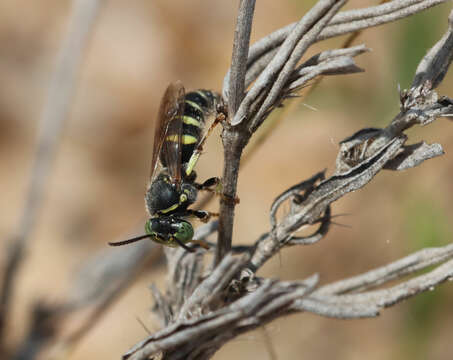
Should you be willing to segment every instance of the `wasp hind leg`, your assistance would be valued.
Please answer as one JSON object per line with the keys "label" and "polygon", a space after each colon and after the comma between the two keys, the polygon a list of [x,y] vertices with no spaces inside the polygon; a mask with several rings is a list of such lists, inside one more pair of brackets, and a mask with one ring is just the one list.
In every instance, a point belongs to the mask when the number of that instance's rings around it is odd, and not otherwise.
{"label": "wasp hind leg", "polygon": [[[199,183],[195,183],[196,188],[199,190],[207,191],[215,193],[217,193],[219,189],[218,189],[221,184],[220,178],[216,177],[212,177],[200,184]],[[217,188],[213,189],[211,188],[215,186]]]}
{"label": "wasp hind leg", "polygon": [[226,117],[224,113],[218,113],[217,117],[216,118],[210,126],[208,130],[201,140],[198,144],[195,150],[189,160],[187,164],[187,166],[185,170],[186,174],[186,176],[190,176],[203,150],[203,147],[207,139],[211,134],[214,129],[218,124],[226,119]]}
{"label": "wasp hind leg", "polygon": [[[218,217],[219,213],[210,212],[206,211],[199,210],[187,209],[187,215],[196,217],[197,218],[201,221],[205,223],[206,223],[213,217]],[[207,250],[211,249],[210,248],[209,244],[205,241],[203,240],[193,239],[192,238],[191,243],[195,244]]]}
{"label": "wasp hind leg", "polygon": [[193,239],[195,240],[191,240],[191,243],[195,244],[205,249],[205,250],[209,250],[210,248],[209,244],[205,241],[203,240]]}
{"label": "wasp hind leg", "polygon": [[173,238],[176,243],[187,251],[192,253],[195,252],[195,249],[191,248],[186,245],[180,240],[175,237]]}

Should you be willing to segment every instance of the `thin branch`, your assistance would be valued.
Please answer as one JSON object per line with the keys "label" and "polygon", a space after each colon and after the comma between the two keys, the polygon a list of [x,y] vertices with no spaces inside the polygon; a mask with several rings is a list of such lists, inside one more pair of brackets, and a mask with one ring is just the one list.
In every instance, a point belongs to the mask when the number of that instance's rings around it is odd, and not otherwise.
{"label": "thin branch", "polygon": [[[288,37],[282,45],[274,59],[279,59],[281,53],[290,50],[290,54],[287,60],[280,64],[276,60],[276,65],[281,67],[276,74],[275,81],[270,85],[270,89],[265,91],[265,97],[262,104],[250,122],[249,128],[251,132],[254,132],[264,120],[270,109],[274,108],[279,103],[283,90],[292,74],[297,64],[305,53],[309,46],[313,44],[319,33],[325,28],[332,18],[341,8],[346,2],[346,0],[331,1],[323,6],[321,1],[318,2],[319,8],[317,10],[315,5],[312,9],[313,14],[308,13],[304,18],[309,19],[308,23],[304,23],[304,19],[296,25],[295,29]],[[272,64],[274,60],[272,60],[268,67],[264,70],[261,76],[269,78],[268,71],[272,71]],[[295,47],[290,48],[292,37],[296,40]],[[258,78],[256,83],[259,83],[260,78]],[[253,85],[250,92],[254,90]],[[265,86],[269,86],[268,82]]]}
{"label": "thin branch", "polygon": [[38,216],[43,204],[45,195],[45,189],[63,129],[76,88],[76,84],[82,61],[96,22],[97,16],[103,1],[99,0],[79,0],[74,2],[73,9],[67,34],[58,55],[55,69],[51,79],[44,109],[40,117],[35,156],[33,162],[26,198],[18,226],[9,248],[7,261],[0,292],[0,342],[4,338],[3,334],[9,312],[9,307],[17,274],[24,259],[24,254],[30,237],[38,220]]}
{"label": "thin branch", "polygon": [[380,307],[388,307],[420,293],[426,291],[434,290],[434,287],[450,279],[453,279],[453,260],[450,259],[449,261],[439,266],[427,273],[416,277],[400,284],[388,288],[357,294],[348,294],[340,297],[342,301],[349,303],[354,303],[375,304]]}
{"label": "thin branch", "polygon": [[[268,322],[280,314],[276,309],[285,309],[296,299],[302,297],[312,291],[318,280],[316,275],[304,281],[294,282],[282,282],[267,280],[254,291],[237,300],[228,306],[192,319],[180,321],[150,336],[124,354],[123,359],[142,360],[158,352],[165,352],[165,359],[209,359],[212,353],[206,348],[206,344],[216,349],[222,344],[246,331],[256,328],[259,324]],[[194,356],[199,348],[204,349],[202,353]]]}
{"label": "thin branch", "polygon": [[241,0],[239,8],[236,27],[234,36],[233,49],[231,68],[231,75],[229,78],[229,83],[225,84],[224,88],[228,87],[228,92],[223,94],[228,101],[228,109],[230,116],[234,116],[244,96],[245,85],[244,87],[249,46],[251,30],[255,5],[255,0]]}
{"label": "thin branch", "polygon": [[393,262],[360,275],[345,279],[323,286],[316,290],[316,294],[323,295],[343,294],[353,292],[361,291],[373,288],[401,277],[409,275],[428,267],[444,262],[449,259],[453,258],[453,243],[447,246],[436,248],[426,248]]}
{"label": "thin branch", "polygon": [[[325,180],[322,172],[282,193],[271,207],[271,230],[256,241],[254,246],[247,249],[247,255],[240,257],[225,254],[217,259],[216,266],[203,272],[203,250],[189,254],[181,250],[167,251],[170,275],[167,294],[163,295],[155,290],[156,312],[167,327],[136,344],[122,359],[146,359],[153,355],[167,359],[209,359],[225,343],[234,337],[263,325],[278,317],[299,312],[308,311],[324,316],[339,318],[360,318],[377,316],[382,308],[393,305],[422,291],[427,291],[453,276],[453,245],[435,249],[427,249],[360,275],[316,288],[320,277],[316,274],[303,281],[285,282],[256,277],[256,271],[282,247],[313,243],[325,236],[331,222],[330,205],[345,195],[366,185],[383,169],[399,170],[416,166],[428,159],[442,154],[442,147],[437,144],[406,144],[408,137],[404,132],[412,126],[428,124],[436,119],[453,113],[453,100],[436,94],[433,87],[445,74],[451,59],[451,50],[446,35],[428,54],[424,61],[428,64],[423,71],[433,75],[400,94],[400,111],[384,129],[369,128],[361,130],[341,142],[334,174]],[[277,78],[278,95],[266,105],[277,106],[288,94],[283,90],[301,85],[299,79],[326,72],[340,73],[344,69],[358,69],[351,66],[352,54],[340,54],[338,50],[317,56],[296,67],[296,62],[285,68],[289,61],[302,54],[303,35],[310,45],[343,2],[330,3],[320,0],[315,8],[326,6],[321,12],[313,11],[314,20],[305,19],[307,28],[282,46],[263,71],[242,102],[242,107],[256,85],[262,87],[245,109],[244,115],[236,119],[236,125],[225,124],[222,137],[225,150],[224,183],[224,196],[221,201],[221,216],[219,220],[219,238],[231,244],[236,188],[241,152],[256,128],[248,126],[256,114],[268,115],[261,106],[275,95],[270,92]],[[414,4],[426,6],[435,2],[394,1],[391,5],[370,13],[362,12],[362,16],[369,18],[370,14],[405,12]],[[434,265],[437,267],[429,272],[380,290],[372,289]],[[319,223],[319,227],[312,236],[301,238],[294,236],[301,227]],[[279,220],[276,215],[283,202],[290,202],[290,211]],[[276,60],[283,52],[286,57],[281,64]],[[358,51],[357,47],[340,51]],[[293,30],[300,31],[301,21]],[[263,76],[272,67],[275,71]],[[441,67],[437,73],[433,66]],[[350,12],[351,17],[358,14]]]}
{"label": "thin branch", "polygon": [[[256,128],[264,120],[263,116],[251,123],[253,115],[251,105],[257,106],[257,103],[252,104],[251,99],[258,100],[260,104],[265,100],[265,96],[269,95],[268,101],[262,108],[257,110],[260,114],[264,112],[266,116],[273,107],[278,105],[275,100],[281,100],[284,96],[281,85],[290,77],[295,66],[317,33],[322,29],[345,2],[345,0],[321,0],[302,18],[294,32],[288,38],[284,47],[282,47],[255,84],[243,100],[234,118],[230,119],[230,123],[224,124],[224,130],[222,136],[224,151],[223,188],[223,195],[220,205],[218,246],[216,254],[215,263],[219,262],[231,248],[234,214],[238,174],[242,152]],[[289,58],[292,68],[284,64]],[[248,119],[242,126],[241,123],[244,118]],[[268,86],[267,91],[259,93]],[[275,86],[269,85],[276,81]]]}
{"label": "thin branch", "polygon": [[[363,129],[342,141],[337,160],[337,166],[335,174],[315,187],[312,180],[294,186],[277,198],[271,209],[271,218],[272,230],[270,235],[259,240],[250,261],[251,270],[255,271],[281,248],[289,243],[293,233],[305,225],[312,224],[319,219],[331,203],[348,193],[364,186],[382,169],[402,170],[419,165],[426,160],[443,154],[442,147],[438,144],[429,145],[422,143],[405,146],[407,138],[402,132],[415,125],[425,125],[442,116],[453,114],[453,101],[446,97],[439,97],[432,88],[434,80],[439,78],[439,71],[444,76],[451,61],[451,55],[453,51],[449,38],[451,31],[451,20],[446,33],[442,38],[427,54],[422,61],[415,77],[419,79],[422,69],[425,76],[425,83],[414,82],[417,86],[402,92],[400,98],[401,110],[385,129]],[[291,211],[278,224],[275,218],[276,212],[281,203],[293,197]],[[447,65],[438,65],[441,60]],[[305,194],[298,194],[303,190]]]}
{"label": "thin branch", "polygon": [[[224,124],[225,129],[223,133],[224,157],[223,182],[223,197],[220,205],[219,232],[214,263],[218,264],[221,260],[231,249],[231,243],[233,223],[233,217],[236,195],[237,177],[242,149],[248,141],[248,137],[244,134],[241,139],[228,133],[228,124]],[[232,71],[232,75],[224,84],[223,95],[227,97],[229,108],[229,122],[232,119],[244,96],[246,63],[255,4],[255,0],[241,0],[238,16],[233,47],[232,63],[231,67]]]}
{"label": "thin branch", "polygon": [[222,139],[224,150],[224,161],[222,181],[223,189],[223,195],[220,202],[220,206],[219,227],[216,252],[214,263],[218,264],[222,259],[231,249],[233,231],[234,215],[234,211],[236,204],[237,183],[238,179],[240,163],[242,152],[249,139],[249,135],[242,130],[238,131],[226,124],[222,133]]}
{"label": "thin branch", "polygon": [[[399,284],[384,289],[366,292],[342,295],[320,295],[316,290],[306,298],[301,299],[294,303],[294,308],[300,311],[307,311],[316,313],[324,316],[344,319],[349,318],[371,317],[379,314],[380,309],[394,305],[418,294],[422,292],[434,290],[435,286],[437,286],[448,280],[453,280],[453,260],[451,260],[437,267],[429,272]],[[361,275],[362,279],[366,283],[366,276]],[[400,278],[402,274],[397,274],[395,278]],[[368,315],[363,310],[372,312]]]}
{"label": "thin branch", "polygon": [[[341,12],[335,15],[326,28],[317,37],[316,42],[350,33],[391,22],[401,19],[448,1],[449,0],[394,0],[383,4],[362,9],[355,9]],[[246,87],[250,84],[257,78],[260,73],[255,66],[259,64],[259,68],[263,69],[270,62],[285,40],[295,28],[297,23],[292,23],[275,31],[267,36],[261,39],[251,46],[247,63]],[[229,78],[229,71],[225,77]]]}
{"label": "thin branch", "polygon": [[[296,25],[279,30],[259,42],[250,49],[248,64],[254,75],[246,74],[246,86],[254,80],[253,76],[259,76],[241,103],[237,112],[231,120],[232,128],[225,126],[223,134],[224,156],[224,169],[223,174],[224,198],[221,202],[220,210],[218,248],[216,258],[217,263],[231,247],[231,242],[234,210],[235,204],[224,200],[236,198],[237,174],[243,149],[248,142],[251,134],[257,129],[272,110],[279,105],[288,95],[292,91],[300,87],[310,79],[321,73],[329,73],[329,68],[317,68],[318,73],[313,72],[305,76],[301,76],[295,81],[288,83],[288,79],[293,75],[294,67],[309,45],[323,38],[325,30],[336,26],[336,33],[328,36],[336,36],[344,33],[357,31],[365,28],[397,19],[436,5],[442,1],[396,1],[370,8],[342,13],[342,16],[332,17],[342,5],[341,1],[325,0],[317,3]],[[339,59],[337,64],[332,66],[340,67],[347,72],[353,72],[360,71],[350,59],[343,59],[343,64]],[[224,94],[228,92],[225,87],[230,81],[230,72],[224,80]],[[237,127],[246,118],[249,127]],[[259,61],[258,65],[253,68],[254,62],[259,60],[263,55],[266,61]],[[272,52],[272,56],[267,55],[267,51]],[[259,72],[265,66],[264,70]],[[335,73],[334,69],[330,70]]]}
{"label": "thin branch", "polygon": [[432,82],[432,88],[435,89],[445,76],[452,61],[453,57],[453,13],[451,13],[448,20],[448,30],[443,36],[429,51],[424,57],[417,68],[415,77],[411,87],[413,88],[418,87],[428,81]]}
{"label": "thin branch", "polygon": [[[273,93],[282,88],[284,83],[289,76],[288,70],[292,70],[312,41],[317,35],[327,24],[331,18],[341,7],[346,1],[330,0],[322,0],[317,3],[297,24],[286,37],[283,45],[264,70],[257,79],[242,102],[234,118],[231,122],[232,125],[238,125],[245,119],[250,120],[248,114],[252,104],[264,90],[268,87],[270,82],[274,82],[278,78],[278,84],[273,86]],[[307,39],[303,42],[299,43],[304,35],[307,35]],[[270,93],[269,89],[266,93]]]}
{"label": "thin branch", "polygon": [[179,314],[178,321],[188,317],[189,311],[190,316],[194,316],[194,312],[190,312],[193,309],[197,310],[208,307],[208,304],[212,302],[230,282],[233,277],[246,262],[247,258],[238,259],[227,255],[219,265],[214,270],[208,278],[199,286],[194,290],[192,294],[185,302]]}
{"label": "thin branch", "polygon": [[[223,308],[190,318],[181,318],[175,323],[147,338],[126,353],[122,359],[144,360],[157,353],[165,353],[165,359],[183,359],[188,358],[209,359],[213,352],[208,352],[209,348],[216,350],[225,342],[245,332],[263,325],[280,316],[296,312],[307,311],[324,316],[345,319],[352,319],[377,316],[382,308],[393,305],[417,294],[422,291],[427,291],[447,280],[453,278],[453,259],[427,273],[386,289],[349,295],[338,295],[314,290],[318,280],[318,276],[313,276],[303,281],[286,282],[261,279],[260,284],[256,289]],[[213,289],[212,284],[214,280],[209,278],[199,285]],[[360,276],[365,284],[370,282],[365,274]],[[378,273],[377,269],[367,273],[373,277]],[[402,267],[397,279],[407,271]],[[231,259],[225,258],[220,267]],[[423,265],[427,266],[432,261],[426,261]],[[214,272],[211,277],[217,278]],[[453,254],[450,249],[450,259]]]}
{"label": "thin branch", "polygon": [[[364,29],[395,21],[412,15],[432,7],[448,1],[449,0],[400,0],[397,0],[365,9],[345,12],[333,20],[330,26],[325,29],[319,36],[318,41],[319,41]],[[379,11],[383,9],[387,9],[384,11]]]}

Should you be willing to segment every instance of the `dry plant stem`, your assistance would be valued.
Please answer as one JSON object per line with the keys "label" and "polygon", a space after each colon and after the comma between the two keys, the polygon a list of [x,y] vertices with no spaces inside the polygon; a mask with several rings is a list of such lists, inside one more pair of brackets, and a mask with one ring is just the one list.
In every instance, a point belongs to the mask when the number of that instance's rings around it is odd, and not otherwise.
{"label": "dry plant stem", "polygon": [[210,303],[213,299],[213,294],[218,294],[227,286],[229,282],[238,271],[243,264],[244,263],[231,256],[226,256],[224,261],[221,262],[213,271],[212,276],[206,279],[202,286],[198,286],[193,292],[191,296],[184,303],[179,313],[178,320],[182,320],[189,317],[189,313],[193,309],[201,308],[205,304]]}
{"label": "dry plant stem", "polygon": [[249,134],[232,127],[228,124],[226,124],[222,133],[222,138],[224,149],[224,164],[222,184],[224,197],[220,200],[220,208],[219,227],[218,240],[216,249],[215,264],[218,264],[221,260],[231,249],[233,227],[235,203],[234,199],[236,199],[238,174],[239,174],[240,159],[244,148],[249,139]]}
{"label": "dry plant stem", "polygon": [[453,257],[453,245],[451,244],[446,246],[437,248],[426,248],[396,261],[357,276],[345,279],[323,286],[316,290],[316,295],[338,295],[353,292],[361,291],[376,287],[380,285],[391,281],[400,277],[409,275],[428,267],[441,263]]}
{"label": "dry plant stem", "polygon": [[241,0],[240,3],[237,20],[233,45],[233,49],[230,80],[228,86],[229,90],[228,93],[232,96],[227,96],[228,100],[228,110],[231,115],[235,114],[239,105],[243,98],[245,89],[244,85],[250,38],[253,16],[255,5],[255,0]]}
{"label": "dry plant stem", "polygon": [[[352,319],[377,316],[383,308],[391,306],[419,293],[430,289],[453,277],[453,245],[432,249],[425,249],[407,257],[357,276],[317,288],[319,277],[316,273],[305,280],[289,282],[271,280],[258,277],[255,272],[283,247],[302,244],[308,245],[320,240],[329,230],[331,204],[345,195],[366,185],[383,169],[401,170],[416,166],[429,159],[443,153],[441,145],[422,143],[406,145],[408,138],[403,132],[414,125],[426,125],[439,117],[453,114],[453,100],[437,95],[434,88],[444,76],[451,61],[452,47],[449,41],[452,27],[450,18],[449,28],[445,35],[423,59],[415,78],[424,78],[410,89],[400,93],[400,112],[385,129],[363,129],[341,142],[335,173],[326,179],[323,171],[294,186],[277,197],[271,209],[271,231],[258,239],[245,256],[235,257],[230,254],[218,259],[218,267],[202,271],[203,251],[188,255],[181,249],[167,251],[170,275],[167,294],[162,294],[154,287],[153,292],[156,302],[155,312],[167,327],[141,341],[124,355],[123,359],[147,359],[152,355],[162,355],[162,359],[209,359],[221,346],[232,338],[284,315],[309,311],[319,315],[343,319]],[[226,151],[226,163],[232,168],[224,170],[227,175],[225,191],[234,194],[241,152],[251,135],[247,130],[251,118],[246,116],[237,127],[226,123],[222,136]],[[333,65],[339,59],[330,59],[327,53],[306,61],[301,68],[292,69],[292,74],[305,74],[285,83],[285,88],[325,66],[322,59],[325,55]],[[303,226],[319,223],[319,228],[309,237],[296,237],[295,233]],[[220,221],[221,232],[230,236],[222,223],[234,215],[234,204],[223,201],[222,206],[232,206],[224,211],[228,216]],[[387,284],[434,265],[433,270],[396,284]],[[280,219],[276,217],[277,210],[286,201],[290,202],[291,210]],[[335,65],[329,71],[337,72],[346,68]],[[387,285],[378,291],[372,288]],[[259,95],[261,101],[266,97]],[[261,102],[254,109],[259,109]]]}
{"label": "dry plant stem", "polygon": [[[125,359],[147,359],[147,357],[160,351],[165,351],[165,359],[209,359],[212,354],[212,348],[217,349],[223,343],[238,335],[264,324],[280,316],[297,312],[309,311],[323,316],[346,319],[352,319],[377,316],[381,308],[393,305],[445,281],[453,277],[453,265],[452,254],[450,249],[450,260],[428,273],[386,289],[358,294],[348,295],[340,295],[318,292],[315,288],[318,282],[318,276],[313,276],[301,282],[281,282],[264,279],[259,280],[261,284],[257,289],[224,308],[188,319],[181,319],[176,323],[149,337],[137,345],[122,357]],[[368,277],[375,277],[380,268],[362,276],[362,283],[370,283]],[[212,284],[220,280],[219,271],[211,274],[208,283]],[[227,256],[219,267],[224,268],[227,263],[231,263],[232,259]],[[239,267],[245,264],[245,259],[235,259],[234,263]],[[381,272],[380,276],[385,276],[396,271],[390,268],[388,273]],[[211,290],[215,293],[214,286],[208,285]],[[214,347],[209,347],[209,342]],[[399,272],[398,277],[403,275]],[[199,286],[203,287],[204,283]]]}
{"label": "dry plant stem", "polygon": [[[274,203],[271,210],[271,223],[273,228],[271,232],[258,240],[250,261],[250,270],[254,273],[258,269],[283,246],[290,245],[294,232],[302,226],[311,224],[324,213],[332,202],[350,192],[358,189],[370,181],[381,169],[386,168],[394,170],[400,170],[415,166],[428,159],[443,154],[441,146],[437,144],[429,145],[422,143],[404,146],[406,138],[401,132],[414,125],[419,124],[424,125],[443,115],[450,115],[453,111],[453,102],[447,98],[439,98],[432,90],[433,85],[438,83],[437,79],[443,78],[451,61],[453,51],[452,38],[452,20],[450,16],[448,30],[442,38],[427,54],[421,62],[414,79],[423,77],[424,83],[414,81],[416,87],[402,94],[401,103],[401,113],[396,116],[386,129],[359,132],[347,140],[342,151],[346,151],[337,166],[337,174],[322,182],[316,187],[313,182],[319,174],[312,179],[297,185],[282,194]],[[294,203],[291,212],[278,223],[275,218],[275,213],[282,202],[301,191],[307,192],[302,202]],[[343,161],[350,161],[353,154],[361,154],[352,165],[344,167]],[[320,228],[314,240],[319,240],[324,233]],[[311,244],[313,241],[296,241],[300,244]],[[311,185],[313,189],[308,191]]]}
{"label": "dry plant stem", "polygon": [[[243,132],[238,132],[232,129],[229,124],[225,124],[224,130],[222,136],[224,148],[223,193],[223,198],[220,205],[219,232],[214,263],[218,264],[221,260],[231,249],[232,234],[235,202],[237,182],[240,160],[243,148],[248,141],[249,135]],[[255,2],[254,0],[241,0],[236,25],[233,47],[231,71],[231,76],[223,91],[227,96],[228,103],[229,121],[233,118],[236,111],[244,96],[246,67]]]}
{"label": "dry plant stem", "polygon": [[[250,131],[253,132],[259,127],[266,117],[270,110],[274,108],[278,101],[282,96],[283,90],[292,75],[297,64],[320,32],[329,22],[335,13],[337,13],[347,0],[342,0],[338,1],[324,1],[326,2],[319,1],[296,26],[293,32],[291,32],[269,65],[263,72],[252,87],[250,93],[252,98],[255,85],[260,82],[260,77],[274,79],[270,85],[268,79],[266,82],[266,87],[271,86],[269,90],[265,90],[265,98],[259,109],[251,121],[249,127]],[[239,113],[238,118],[242,115]],[[271,75],[275,72],[274,76]]]}
{"label": "dry plant stem", "polygon": [[[401,18],[406,17],[446,1],[447,0],[395,0],[380,5],[358,10],[345,11],[335,15],[327,27],[322,31],[316,39],[317,41],[351,32],[356,32],[363,29],[397,20]],[[278,30],[254,44],[250,49],[247,62],[247,70],[245,84],[246,88],[260,75],[265,78],[262,74],[263,69],[274,59],[282,44],[297,24],[294,23]],[[226,218],[232,215],[234,210],[230,206],[226,206],[228,213],[225,213],[224,220],[221,220],[221,236],[218,238],[229,239],[233,230],[227,231],[225,230],[234,223],[231,218],[228,222]],[[223,91],[224,97],[228,99],[229,93],[232,90],[227,90],[231,81],[231,71],[229,71],[224,80],[224,87]],[[217,262],[229,247],[222,244],[223,240],[219,240],[220,246],[217,253]],[[235,188],[228,179],[225,178],[225,169],[224,172],[224,185],[227,184],[231,191]],[[230,118],[236,117],[236,121],[242,121],[244,115],[230,114]],[[262,120],[255,121],[255,126],[259,125]],[[236,60],[238,64],[244,63]],[[238,94],[232,94],[237,98]],[[234,135],[227,135],[228,138]],[[243,101],[241,106],[245,106]],[[335,24],[336,28],[332,28]],[[259,92],[258,90],[255,99]],[[272,77],[272,70],[270,74]]]}
{"label": "dry plant stem", "polygon": [[[323,29],[317,38],[316,42],[333,37],[355,32],[371,27],[380,25],[413,15],[426,9],[448,1],[446,0],[394,0],[384,4],[362,9],[345,11],[339,13],[335,15],[327,27]],[[293,23],[275,31],[252,45],[249,51],[249,57],[247,63],[246,86],[250,85],[258,76],[263,68],[269,63],[282,44],[295,27],[297,23]],[[228,81],[229,73],[227,73],[224,83]],[[254,66],[258,65],[258,69]]]}
{"label": "dry plant stem", "polygon": [[[425,125],[443,115],[450,115],[453,111],[453,102],[447,98],[438,97],[432,89],[444,76],[451,62],[453,50],[452,25],[452,19],[450,15],[448,30],[442,38],[427,54],[421,62],[414,78],[414,85],[412,89],[401,94],[401,111],[384,130],[375,129],[359,132],[344,143],[345,158],[338,163],[337,174],[322,183],[307,195],[303,203],[293,206],[294,216],[288,215],[277,225],[273,215],[282,202],[298,190],[304,190],[300,184],[282,194],[276,201],[271,210],[271,222],[273,229],[270,235],[259,240],[251,261],[251,268],[254,272],[280,247],[287,241],[287,237],[304,224],[310,224],[326,210],[326,206],[340,197],[365,185],[379,171],[384,168],[395,170],[400,170],[415,166],[428,159],[443,154],[442,147],[438,144],[429,145],[422,143],[406,146],[402,146],[407,139],[401,132],[416,124]],[[353,149],[356,154],[361,154],[355,161],[355,168],[345,167],[342,161],[351,160],[350,156],[354,155]]]}
{"label": "dry plant stem", "polygon": [[[257,129],[264,119],[264,115],[274,106],[281,95],[282,88],[292,73],[293,69],[315,37],[345,2],[345,0],[321,0],[304,16],[295,30],[289,36],[275,57],[262,73],[257,81],[241,103],[239,107],[238,113],[229,113],[230,124],[225,124],[222,136],[224,151],[223,190],[225,195],[221,202],[220,209],[218,245],[216,251],[215,263],[218,264],[222,258],[231,248],[235,202],[227,199],[235,199],[240,159],[244,148],[248,142],[252,133]],[[251,99],[255,99],[263,89],[275,82],[267,91],[269,95],[258,111],[259,119],[250,125],[251,115],[249,111],[251,104]],[[244,74],[235,70],[228,81],[229,91],[222,91],[234,99],[243,96],[235,93],[238,88],[243,90]],[[232,64],[246,64],[247,52],[234,51]],[[235,42],[247,37],[239,33],[235,38]],[[252,17],[238,16],[238,25],[243,18],[251,21]],[[237,28],[245,33],[252,25]],[[241,47],[235,43],[232,49],[236,49]],[[240,81],[242,86],[231,86]],[[241,122],[246,119],[243,126],[239,126]],[[305,40],[300,39],[307,33]],[[239,56],[243,59],[234,59]]]}
{"label": "dry plant stem", "polygon": [[[348,36],[346,40],[344,42],[341,48],[346,49],[350,47],[353,43],[360,35],[362,31],[356,31]],[[306,95],[307,98],[319,85],[323,79],[323,76],[318,76],[320,77],[316,78],[314,83],[309,89]],[[386,0],[382,0],[381,3],[388,1]]]}
{"label": "dry plant stem", "polygon": [[[138,344],[123,356],[123,359],[144,359],[157,352],[161,351],[165,352],[165,359],[209,359],[220,346],[232,338],[268,322],[281,314],[278,310],[286,309],[297,299],[312,291],[319,278],[315,276],[304,281],[294,282],[281,282],[269,280],[264,280],[262,285],[257,290],[246,295],[228,306],[188,319],[181,320],[150,336]],[[208,283],[213,283],[218,278],[218,272],[213,272],[205,281],[212,277]],[[247,258],[240,258],[233,261],[240,266],[246,263]],[[223,267],[223,262],[228,262],[232,260],[227,255],[218,266]]]}
{"label": "dry plant stem", "polygon": [[[312,37],[321,31],[336,11],[343,5],[345,1],[325,0],[321,0],[302,18],[287,36],[277,53],[263,71],[258,77],[242,102],[237,112],[231,122],[234,125],[240,124],[244,120],[251,121],[249,111],[253,103],[263,91],[270,96],[264,106],[267,110],[270,106],[271,99],[275,97],[276,91],[281,90],[289,75],[288,70],[292,70],[303,54],[310,43]],[[300,41],[305,34],[307,34],[308,40]],[[290,69],[286,62],[291,62],[292,67]],[[275,80],[279,82],[274,85]]]}
{"label": "dry plant stem", "polygon": [[[349,294],[337,296],[335,295],[320,295],[316,290],[305,299],[298,300],[295,306],[302,311],[308,303],[311,313],[316,307],[317,303],[333,302],[338,306],[358,306],[367,309],[377,310],[377,316],[380,309],[394,305],[418,294],[425,291],[434,290],[434,287],[448,280],[453,280],[453,259],[449,260],[428,273],[416,277],[399,284],[383,289],[366,292]],[[323,314],[323,315],[338,318],[339,313]],[[344,318],[344,314],[340,314]],[[398,277],[402,276],[400,273]]]}
{"label": "dry plant stem", "polygon": [[381,308],[390,306],[402,301],[419,293],[430,290],[434,290],[434,287],[450,279],[453,279],[453,261],[451,258],[450,260],[438,266],[433,270],[425,274],[416,277],[394,286],[382,289],[356,294],[348,294],[340,297],[340,301],[347,303],[364,303],[366,304],[373,303]]}
{"label": "dry plant stem", "polygon": [[444,78],[451,64],[453,57],[453,11],[448,18],[448,29],[441,39],[430,49],[419,64],[417,68],[415,77],[411,87],[414,88],[420,86],[428,81],[431,82],[433,90],[437,87]]}
{"label": "dry plant stem", "polygon": [[85,50],[89,42],[96,18],[103,1],[99,0],[78,0],[74,2],[68,33],[59,52],[55,70],[51,78],[46,102],[39,121],[39,131],[37,139],[37,146],[24,206],[18,226],[10,247],[0,295],[0,342],[4,337],[3,332],[15,281],[18,270],[24,258],[24,254],[29,238],[35,227],[44,200],[46,183],[51,172],[52,165],[74,93],[77,78]]}
{"label": "dry plant stem", "polygon": [[[349,74],[364,71],[356,66],[352,58],[369,50],[363,45],[356,46],[349,48],[345,48],[345,43],[342,48],[323,52],[312,57],[298,68],[297,72],[293,72],[294,76],[301,77],[293,83],[290,88],[297,88],[298,84],[307,84],[309,80],[314,79],[313,84],[308,86],[308,91],[304,93],[301,97],[296,97],[289,106],[298,105],[302,98],[308,98],[324,77],[318,74],[329,75]],[[282,122],[284,118],[284,114],[279,114],[277,119],[273,119],[270,123],[268,122],[265,131],[261,132],[248,147],[242,158],[242,167],[253,157],[253,155],[256,151],[278,127]],[[350,36],[346,42],[350,45],[353,39],[357,37],[359,33],[355,33]],[[263,70],[265,66],[259,67],[259,61],[253,65],[259,72]],[[288,112],[289,107],[285,103],[284,111]],[[273,52],[269,54],[275,55]]]}
{"label": "dry plant stem", "polygon": [[366,28],[372,27],[397,20],[409,16],[427,9],[431,7],[449,1],[447,0],[414,0],[400,1],[396,0],[391,2],[360,10],[346,11],[334,18],[332,22],[320,35],[319,40],[323,40],[332,37]]}

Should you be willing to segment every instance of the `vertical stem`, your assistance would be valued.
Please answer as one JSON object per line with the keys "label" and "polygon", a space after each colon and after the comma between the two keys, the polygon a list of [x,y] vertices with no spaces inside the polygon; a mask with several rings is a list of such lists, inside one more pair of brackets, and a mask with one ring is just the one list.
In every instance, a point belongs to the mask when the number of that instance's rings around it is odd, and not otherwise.
{"label": "vertical stem", "polygon": [[[216,266],[231,249],[236,194],[240,160],[244,146],[246,145],[250,137],[249,133],[238,127],[234,128],[225,123],[222,135],[224,150],[223,191],[223,195],[220,205],[220,211],[218,241],[214,263]],[[245,85],[245,76],[246,72],[251,30],[255,5],[255,0],[240,0],[234,38],[230,76],[227,83],[228,91],[228,117],[232,120],[244,97]]]}
{"label": "vertical stem", "polygon": [[231,118],[233,118],[244,96],[245,80],[249,46],[252,23],[255,4],[255,0],[241,0],[239,7],[237,21],[234,36],[231,70],[228,86],[228,92],[229,96],[228,103],[229,111]]}
{"label": "vertical stem", "polygon": [[223,188],[222,198],[220,204],[220,212],[219,223],[218,240],[216,252],[215,262],[216,266],[231,249],[232,238],[234,217],[234,211],[236,203],[237,184],[238,178],[241,154],[249,139],[248,133],[242,132],[239,127],[232,127],[227,125],[222,133],[222,137],[224,149],[224,165],[222,182]]}

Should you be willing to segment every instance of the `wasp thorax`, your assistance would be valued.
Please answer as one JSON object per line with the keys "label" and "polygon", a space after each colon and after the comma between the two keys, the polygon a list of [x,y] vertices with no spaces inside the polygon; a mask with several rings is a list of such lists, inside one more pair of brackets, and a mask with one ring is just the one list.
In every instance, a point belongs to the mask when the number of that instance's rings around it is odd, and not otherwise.
{"label": "wasp thorax", "polygon": [[169,177],[165,173],[161,173],[151,184],[148,190],[145,195],[145,200],[148,212],[153,215],[163,210],[171,209],[175,204],[179,204],[180,193],[177,190],[175,184],[170,183]]}
{"label": "wasp thorax", "polygon": [[197,199],[197,190],[195,186],[189,183],[183,181],[180,185],[175,184],[171,182],[169,176],[162,172],[151,184],[145,196],[145,200],[148,211],[150,215],[159,214],[171,214],[183,211]]}

